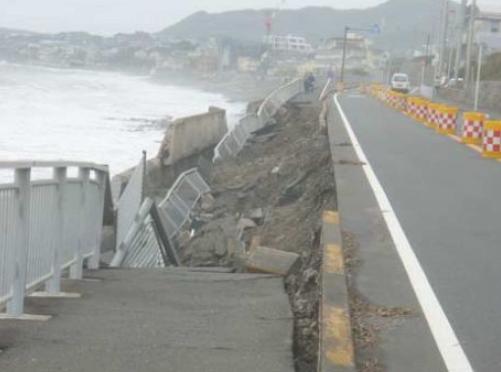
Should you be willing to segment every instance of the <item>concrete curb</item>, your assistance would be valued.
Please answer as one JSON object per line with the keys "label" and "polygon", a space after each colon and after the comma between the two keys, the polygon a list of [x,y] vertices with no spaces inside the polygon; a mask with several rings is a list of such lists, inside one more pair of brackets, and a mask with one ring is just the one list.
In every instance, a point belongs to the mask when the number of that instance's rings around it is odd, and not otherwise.
{"label": "concrete curb", "polygon": [[319,315],[320,319],[320,339],[318,372],[356,372],[354,346],[350,316],[348,291],[345,270],[339,213],[330,211],[325,211],[322,218],[322,233],[321,244],[323,255],[321,274],[321,298]]}

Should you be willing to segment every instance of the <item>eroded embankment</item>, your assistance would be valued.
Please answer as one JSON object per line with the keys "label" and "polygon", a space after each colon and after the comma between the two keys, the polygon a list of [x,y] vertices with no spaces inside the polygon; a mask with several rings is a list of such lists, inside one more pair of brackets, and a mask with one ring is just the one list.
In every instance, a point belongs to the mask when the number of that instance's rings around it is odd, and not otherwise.
{"label": "eroded embankment", "polygon": [[328,142],[326,135],[320,131],[318,120],[321,105],[316,103],[306,104],[289,104],[276,116],[277,123],[257,135],[235,159],[219,164],[215,167],[211,181],[212,196],[206,196],[195,216],[195,224],[199,225],[196,235],[191,239],[186,238],[181,250],[183,263],[190,266],[228,266],[240,271],[245,271],[245,258],[256,247],[266,247],[300,254],[300,264],[287,276],[285,281],[295,318],[295,340],[296,370],[302,372],[316,370],[318,347],[318,316],[320,255],[319,242],[322,212],[327,209],[335,209],[335,188]]}

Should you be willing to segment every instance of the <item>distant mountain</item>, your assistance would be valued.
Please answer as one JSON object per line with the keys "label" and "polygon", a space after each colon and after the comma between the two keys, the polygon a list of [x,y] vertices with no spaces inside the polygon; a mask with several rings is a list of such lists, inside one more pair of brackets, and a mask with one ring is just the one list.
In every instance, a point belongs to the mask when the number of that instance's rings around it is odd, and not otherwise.
{"label": "distant mountain", "polygon": [[[318,42],[325,38],[342,35],[345,25],[353,27],[369,27],[375,24],[381,25],[382,33],[374,38],[376,45],[380,47],[394,49],[408,49],[420,46],[425,43],[427,34],[437,35],[442,1],[432,0],[390,0],[381,5],[361,10],[338,10],[326,7],[309,7],[297,10],[282,10],[276,17],[273,27],[273,34],[291,34],[304,36],[314,42]],[[245,41],[260,41],[265,33],[264,21],[269,9],[262,10],[247,10],[235,11],[213,14],[202,12],[195,13],[176,24],[161,31],[157,35],[161,37],[170,37],[203,39],[209,37],[230,37]]]}

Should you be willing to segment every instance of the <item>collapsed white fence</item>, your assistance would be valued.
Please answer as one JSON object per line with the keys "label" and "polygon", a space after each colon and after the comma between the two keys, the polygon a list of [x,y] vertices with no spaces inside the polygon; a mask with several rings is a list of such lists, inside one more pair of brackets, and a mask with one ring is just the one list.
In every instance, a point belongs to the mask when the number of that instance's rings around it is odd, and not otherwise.
{"label": "collapsed white fence", "polygon": [[257,114],[264,126],[271,121],[281,107],[296,96],[304,91],[303,83],[303,79],[296,79],[291,82],[279,88],[270,94],[264,101],[260,107]]}
{"label": "collapsed white fence", "polygon": [[[69,268],[71,279],[81,279],[83,267],[86,260],[89,268],[95,269],[99,267],[100,251],[105,195],[108,170],[106,166],[87,163],[67,162],[0,162],[0,169],[14,177],[12,182],[0,184],[0,307],[5,304],[8,316],[17,317],[23,314],[25,295],[45,283],[45,290],[51,294],[59,294],[61,288],[60,283],[62,271]],[[36,180],[32,180],[33,171],[40,168],[51,169],[54,175]],[[78,176],[70,177],[67,171],[72,168],[78,168]]]}
{"label": "collapsed white fence", "polygon": [[193,209],[203,195],[210,192],[210,187],[201,176],[196,168],[183,172],[178,178],[165,197],[159,205],[159,209],[166,218],[165,228],[168,235],[169,239],[175,239],[182,228],[186,224],[189,219]]}
{"label": "collapsed white fence", "polygon": [[176,249],[176,243],[179,232],[190,220],[191,212],[202,196],[211,190],[196,168],[194,168],[180,175],[165,197],[158,205],[147,197],[136,212],[132,223],[123,239],[118,244],[118,248],[111,264],[112,267],[146,268],[157,267],[164,267],[168,265],[179,265],[178,253]]}
{"label": "collapsed white fence", "polygon": [[143,197],[144,181],[146,161],[146,156],[143,152],[143,156],[138,164],[133,171],[126,187],[120,197],[117,205],[116,224],[116,249],[119,245],[122,242],[130,228],[139,209],[143,201]]}
{"label": "collapsed white fence", "polygon": [[278,111],[284,104],[298,95],[303,92],[303,83],[302,79],[296,79],[272,92],[263,102],[259,108],[257,114],[250,114],[241,119],[233,129],[227,133],[215,148],[215,152],[214,161],[230,158],[236,156],[242,149],[247,141],[253,133],[263,128],[271,122]]}

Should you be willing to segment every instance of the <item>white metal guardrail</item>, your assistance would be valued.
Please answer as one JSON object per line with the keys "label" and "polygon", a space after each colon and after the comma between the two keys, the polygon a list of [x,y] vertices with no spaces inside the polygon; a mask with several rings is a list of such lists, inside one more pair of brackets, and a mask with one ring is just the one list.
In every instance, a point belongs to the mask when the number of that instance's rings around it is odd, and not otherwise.
{"label": "white metal guardrail", "polygon": [[[0,170],[13,174],[13,182],[0,184],[0,307],[6,305],[8,316],[17,317],[23,314],[24,298],[27,293],[45,283],[47,293],[59,294],[61,274],[64,269],[70,268],[70,278],[81,279],[85,259],[89,268],[97,269],[99,265],[101,238],[106,185],[108,174],[108,167],[89,163],[67,162],[25,162],[0,162]],[[38,180],[32,180],[33,170],[39,168],[53,169],[53,177],[48,177]],[[78,177],[70,177],[67,171],[72,168],[78,168]]]}
{"label": "white metal guardrail", "polygon": [[215,152],[214,161],[225,159],[236,156],[242,149],[247,141],[252,135],[252,133],[261,129],[271,122],[278,109],[294,97],[303,92],[303,79],[297,79],[277,89],[264,100],[257,113],[248,115],[241,119],[237,125],[231,131],[227,133],[216,147]]}
{"label": "white metal guardrail", "polygon": [[203,195],[211,190],[196,168],[187,171],[180,175],[158,207],[151,199],[146,198],[135,215],[132,223],[125,236],[120,242],[116,253],[111,264],[112,267],[146,268],[159,267],[164,267],[168,265],[179,265],[179,260],[175,245],[179,233],[183,226],[188,222],[193,209]]}
{"label": "white metal guardrail", "polygon": [[303,83],[303,79],[295,79],[289,83],[279,88],[270,94],[264,101],[260,107],[257,114],[264,126],[265,125],[272,120],[274,116],[280,108],[282,106],[289,101],[304,91]]}
{"label": "white metal guardrail", "polygon": [[319,97],[319,101],[324,101],[327,97],[330,92],[334,89],[334,84],[333,80],[329,78],[326,83]]}
{"label": "white metal guardrail", "polygon": [[134,220],[127,233],[120,245],[111,263],[111,267],[146,268],[153,268],[164,267],[170,264],[178,266],[179,262],[176,252],[172,248],[172,246],[165,233],[162,222],[158,217],[158,213],[152,213],[157,211],[155,204],[150,198],[146,198],[135,216]]}
{"label": "white metal guardrail", "polygon": [[182,228],[187,222],[193,209],[202,196],[210,191],[210,187],[205,181],[199,173],[197,169],[191,169],[180,175],[165,197],[159,205],[159,210],[165,218],[165,228],[169,239],[175,239]]}
{"label": "white metal guardrail", "polygon": [[144,193],[144,181],[146,161],[146,156],[143,152],[143,156],[138,164],[133,171],[125,189],[121,195],[118,202],[117,207],[116,236],[116,246],[117,250],[129,230],[140,207],[143,201]]}

